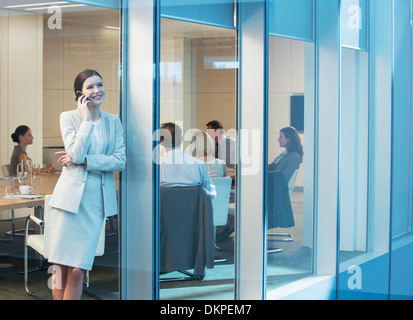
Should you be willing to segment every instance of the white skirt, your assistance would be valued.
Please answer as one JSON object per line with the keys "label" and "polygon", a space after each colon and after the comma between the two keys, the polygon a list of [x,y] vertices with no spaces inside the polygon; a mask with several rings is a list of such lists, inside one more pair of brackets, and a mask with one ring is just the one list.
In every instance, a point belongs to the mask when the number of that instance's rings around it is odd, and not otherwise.
{"label": "white skirt", "polygon": [[[48,261],[52,264],[58,264],[67,266],[80,268],[86,270],[91,270],[92,268],[100,235],[102,228],[104,217],[102,186],[102,178],[100,174],[94,173],[89,173],[87,177],[78,213],[72,213],[52,207],[50,211],[51,219],[48,231]],[[68,197],[70,197],[70,190],[68,190]]]}

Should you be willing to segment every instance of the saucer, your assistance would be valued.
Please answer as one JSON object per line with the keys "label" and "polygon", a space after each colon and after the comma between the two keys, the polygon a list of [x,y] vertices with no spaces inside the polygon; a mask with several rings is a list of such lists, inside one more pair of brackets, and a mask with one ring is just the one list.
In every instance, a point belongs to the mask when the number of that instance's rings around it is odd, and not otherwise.
{"label": "saucer", "polygon": [[28,193],[24,193],[16,192],[17,195],[31,195],[34,193],[32,191]]}

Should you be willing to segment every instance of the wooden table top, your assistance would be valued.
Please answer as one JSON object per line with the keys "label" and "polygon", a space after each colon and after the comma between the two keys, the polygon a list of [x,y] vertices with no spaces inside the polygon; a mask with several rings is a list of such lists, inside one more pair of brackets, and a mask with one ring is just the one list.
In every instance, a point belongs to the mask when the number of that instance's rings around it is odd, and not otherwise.
{"label": "wooden table top", "polygon": [[[46,195],[52,194],[57,181],[60,176],[60,172],[53,173],[42,173],[40,178],[34,179],[32,184],[33,188],[33,195],[38,195],[43,197],[35,199],[2,199],[5,195],[5,188],[1,187],[0,190],[0,210],[8,210],[39,206],[43,206],[45,194]],[[119,179],[119,173],[115,171],[115,176],[116,188],[118,191]],[[15,187],[15,193],[18,192],[18,187]],[[15,184],[19,185],[17,178]]]}
{"label": "wooden table top", "polygon": [[[23,208],[39,206],[43,206],[44,202],[44,196],[48,194],[52,194],[56,183],[61,173],[42,173],[40,178],[34,179],[32,184],[33,188],[33,195],[38,195],[42,198],[32,199],[2,199],[3,196],[5,196],[5,189],[3,188],[0,189],[0,210],[7,210]],[[18,192],[18,187],[15,187],[15,192]]]}

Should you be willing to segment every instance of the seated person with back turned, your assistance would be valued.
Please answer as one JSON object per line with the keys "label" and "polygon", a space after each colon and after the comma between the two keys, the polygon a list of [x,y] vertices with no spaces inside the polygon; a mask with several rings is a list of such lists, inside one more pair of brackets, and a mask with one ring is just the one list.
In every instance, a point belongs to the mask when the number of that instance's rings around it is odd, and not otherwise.
{"label": "seated person with back turned", "polygon": [[172,187],[177,186],[202,186],[206,189],[213,199],[216,197],[215,187],[208,174],[206,167],[202,161],[186,155],[182,152],[181,145],[183,137],[181,128],[173,123],[169,122],[161,125],[161,129],[162,131],[160,139],[161,143],[165,148],[166,152],[166,156],[160,160],[160,185]]}
{"label": "seated person with back turned", "polygon": [[212,120],[206,124],[208,133],[215,142],[215,157],[224,160],[228,168],[235,168],[236,160],[236,144],[234,139],[229,138],[224,135],[224,129],[222,123],[216,120]]}
{"label": "seated person with back turned", "polygon": [[192,156],[204,162],[206,166],[210,178],[223,177],[227,175],[227,173],[225,161],[214,157],[215,150],[214,143],[211,137],[205,132],[197,131],[192,137],[192,142],[190,147]]}
{"label": "seated person with back turned", "polygon": [[300,140],[298,133],[295,128],[291,127],[286,127],[281,129],[279,139],[278,137],[279,146],[286,149],[286,150],[279,155],[269,166],[268,171],[281,171],[285,176],[287,184],[295,170],[299,168],[301,162],[303,157],[303,147]]}
{"label": "seated person with back turned", "polygon": [[[33,144],[33,137],[31,129],[28,126],[22,125],[17,127],[15,131],[11,136],[12,140],[18,144],[14,148],[10,161],[10,174],[14,176],[17,174],[17,165],[23,160],[32,160],[28,156],[26,150],[28,145]],[[52,163],[50,163],[47,168],[41,168],[41,172],[47,172],[51,171],[55,169],[55,165]]]}

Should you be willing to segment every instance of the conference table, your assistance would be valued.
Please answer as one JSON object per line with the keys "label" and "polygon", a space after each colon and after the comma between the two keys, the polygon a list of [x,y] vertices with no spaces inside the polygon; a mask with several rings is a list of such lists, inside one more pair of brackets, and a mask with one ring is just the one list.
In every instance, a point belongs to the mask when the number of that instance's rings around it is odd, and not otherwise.
{"label": "conference table", "polygon": [[[45,195],[53,193],[54,187],[60,175],[60,172],[55,172],[51,173],[43,173],[38,177],[32,179],[32,184],[33,190],[31,194],[24,196],[37,196],[34,198],[19,198],[19,191],[17,178],[15,178],[15,185],[13,193],[14,198],[3,198],[5,195],[5,187],[0,187],[0,211],[13,210],[27,208],[33,208],[33,213],[37,218],[43,219],[43,211]],[[14,239],[15,236],[22,235],[21,232],[25,230],[15,230],[13,225],[13,230],[5,233],[12,237],[8,240],[1,240],[8,242]],[[5,180],[13,177],[2,177],[1,180]]]}
{"label": "conference table", "polygon": [[5,188],[0,188],[0,211],[7,210],[12,210],[24,208],[35,208],[35,211],[39,209],[43,208],[44,203],[45,195],[53,193],[54,187],[60,175],[60,172],[54,172],[52,173],[42,173],[38,178],[33,178],[32,182],[33,192],[29,195],[38,196],[38,198],[30,199],[23,198],[18,198],[18,186],[15,186],[14,194],[17,198],[8,199],[4,199],[5,193]]}
{"label": "conference table", "polygon": [[[40,218],[44,217],[43,216],[43,209],[44,205],[45,195],[53,193],[54,187],[60,175],[60,172],[55,172],[51,173],[43,173],[38,177],[32,179],[32,184],[33,190],[31,195],[39,197],[32,199],[11,198],[4,199],[5,193],[5,187],[0,187],[0,211],[21,209],[24,208],[34,208],[34,215]],[[15,180],[16,184],[13,194],[18,197],[18,191],[19,191],[17,179]],[[29,271],[34,271],[42,269],[42,263],[39,264],[41,265]],[[12,177],[2,177],[2,180],[9,179]]]}
{"label": "conference table", "polygon": [[[41,213],[38,211],[43,209],[44,204],[45,196],[53,193],[54,188],[60,175],[60,170],[55,172],[47,173],[43,173],[38,177],[32,179],[32,184],[33,190],[31,194],[29,194],[37,197],[33,199],[23,199],[19,198],[8,199],[10,198],[4,199],[5,193],[5,188],[0,186],[0,211],[7,210],[12,210],[24,208],[34,208],[35,216],[41,217]],[[116,188],[118,191],[119,181],[119,173],[115,171],[115,176]],[[14,195],[18,197],[18,186],[18,182],[16,178],[16,185],[14,189]],[[8,177],[4,177],[7,179]]]}
{"label": "conference table", "polygon": [[[4,199],[5,193],[5,187],[0,187],[0,211],[5,210],[12,210],[24,208],[29,208],[33,207],[36,209],[42,208],[44,204],[45,196],[53,193],[54,188],[60,176],[60,171],[48,173],[41,173],[40,177],[34,178],[33,177],[32,182],[33,192],[29,194],[37,197],[33,199],[24,199],[18,198],[18,195],[19,190],[18,186],[19,184],[16,177],[16,183],[14,190],[14,194],[17,198],[9,199],[10,198]],[[119,172],[115,171],[115,175],[116,191],[119,187]],[[11,177],[0,177],[0,179],[8,179]]]}

